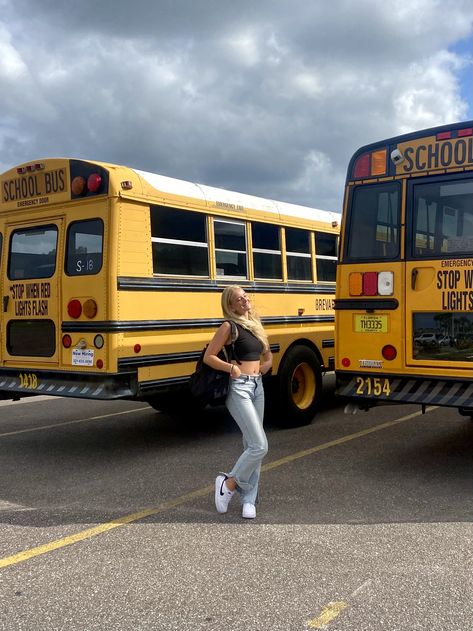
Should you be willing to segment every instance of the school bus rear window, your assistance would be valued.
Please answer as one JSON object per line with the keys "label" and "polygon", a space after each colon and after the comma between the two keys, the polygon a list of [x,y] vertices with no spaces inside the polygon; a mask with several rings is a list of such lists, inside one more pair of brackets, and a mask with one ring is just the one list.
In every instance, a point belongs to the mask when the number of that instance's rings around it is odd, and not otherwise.
{"label": "school bus rear window", "polygon": [[69,275],[90,275],[97,274],[100,270],[102,266],[103,242],[103,222],[97,219],[95,220],[78,221],[70,224],[67,235],[66,264],[66,273]]}
{"label": "school bus rear window", "polygon": [[53,276],[55,271],[58,231],[56,225],[47,225],[13,231],[11,238],[10,253],[8,272],[8,277],[12,280],[38,278],[47,278]]}

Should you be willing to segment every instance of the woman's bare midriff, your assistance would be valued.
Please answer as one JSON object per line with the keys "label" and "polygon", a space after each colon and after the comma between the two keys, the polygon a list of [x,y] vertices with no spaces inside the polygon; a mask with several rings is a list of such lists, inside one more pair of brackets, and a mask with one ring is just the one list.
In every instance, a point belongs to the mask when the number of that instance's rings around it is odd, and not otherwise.
{"label": "woman's bare midriff", "polygon": [[240,370],[243,375],[256,375],[260,374],[260,361],[243,361],[240,363],[233,362],[238,366]]}

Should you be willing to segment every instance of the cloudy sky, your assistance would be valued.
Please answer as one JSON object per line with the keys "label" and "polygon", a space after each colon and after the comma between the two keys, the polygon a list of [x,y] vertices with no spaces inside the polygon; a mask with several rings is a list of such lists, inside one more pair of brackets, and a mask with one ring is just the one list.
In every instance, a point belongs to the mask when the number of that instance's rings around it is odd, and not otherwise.
{"label": "cloudy sky", "polygon": [[469,0],[145,0],[0,0],[0,172],[25,161],[48,157],[72,157],[103,160],[218,187],[331,210],[340,211],[346,167],[352,152],[363,144],[416,129],[473,118],[473,2]]}

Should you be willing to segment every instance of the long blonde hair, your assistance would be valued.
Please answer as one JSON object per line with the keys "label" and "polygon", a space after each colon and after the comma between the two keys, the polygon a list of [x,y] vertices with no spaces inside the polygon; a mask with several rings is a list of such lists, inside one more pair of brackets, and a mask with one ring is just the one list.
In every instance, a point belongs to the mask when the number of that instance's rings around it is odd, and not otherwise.
{"label": "long blonde hair", "polygon": [[221,296],[221,306],[225,319],[233,321],[249,331],[262,342],[264,348],[263,352],[269,351],[269,341],[258,315],[250,305],[250,309],[248,313],[248,318],[243,317],[233,311],[231,305],[235,291],[239,290],[244,291],[239,285],[230,285],[225,288]]}

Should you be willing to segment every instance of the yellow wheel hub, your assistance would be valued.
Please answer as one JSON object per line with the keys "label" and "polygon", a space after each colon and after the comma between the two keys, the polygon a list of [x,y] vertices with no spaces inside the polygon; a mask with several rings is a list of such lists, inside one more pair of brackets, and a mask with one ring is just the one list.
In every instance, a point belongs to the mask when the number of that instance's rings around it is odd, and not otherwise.
{"label": "yellow wheel hub", "polygon": [[294,369],[291,382],[292,400],[297,407],[301,409],[305,409],[309,407],[314,400],[316,392],[316,381],[314,372],[308,363],[302,362]]}

